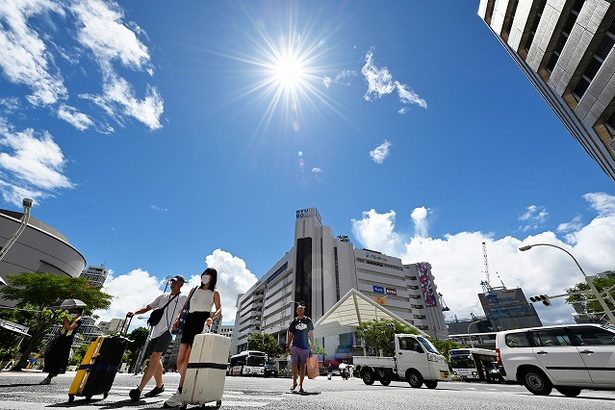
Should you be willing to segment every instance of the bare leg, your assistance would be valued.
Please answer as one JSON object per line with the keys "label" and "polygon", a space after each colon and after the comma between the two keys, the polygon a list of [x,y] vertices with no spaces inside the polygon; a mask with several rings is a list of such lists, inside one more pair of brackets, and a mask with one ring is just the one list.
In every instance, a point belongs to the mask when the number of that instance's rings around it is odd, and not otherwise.
{"label": "bare leg", "polygon": [[303,383],[306,371],[307,364],[305,363],[300,365],[299,376],[299,386],[301,390],[303,387]]}
{"label": "bare leg", "polygon": [[[148,365],[139,385],[138,389],[142,392],[145,387],[148,383],[151,380],[152,376],[157,376],[158,371],[161,366],[161,358],[162,352],[153,352],[150,357]],[[158,377],[156,377],[157,388],[162,385],[162,379],[160,376],[160,382]]]}
{"label": "bare leg", "polygon": [[292,371],[293,385],[293,389],[297,384],[297,365],[296,363],[292,363],[291,367]]}
{"label": "bare leg", "polygon": [[178,370],[180,373],[180,382],[178,386],[183,387],[184,380],[191,349],[191,345],[186,343],[182,343],[179,350],[177,362]]}

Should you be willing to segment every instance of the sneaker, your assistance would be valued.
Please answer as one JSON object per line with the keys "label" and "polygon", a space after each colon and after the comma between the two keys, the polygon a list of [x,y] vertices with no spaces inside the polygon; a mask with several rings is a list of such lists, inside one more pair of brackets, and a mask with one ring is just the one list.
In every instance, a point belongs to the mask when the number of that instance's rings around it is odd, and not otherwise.
{"label": "sneaker", "polygon": [[141,393],[141,391],[137,388],[130,390],[129,395],[132,401],[136,402],[139,401]]}
{"label": "sneaker", "polygon": [[144,393],[144,397],[148,397],[149,398],[154,397],[164,392],[164,385],[160,386],[162,387],[155,387],[150,391],[145,394]]}
{"label": "sneaker", "polygon": [[183,404],[180,398],[181,394],[179,391],[176,391],[171,397],[164,402],[163,407],[166,408],[174,408],[181,407],[184,405]]}
{"label": "sneaker", "polygon": [[39,384],[40,385],[49,385],[51,381],[51,378],[47,377],[46,378],[42,380]]}

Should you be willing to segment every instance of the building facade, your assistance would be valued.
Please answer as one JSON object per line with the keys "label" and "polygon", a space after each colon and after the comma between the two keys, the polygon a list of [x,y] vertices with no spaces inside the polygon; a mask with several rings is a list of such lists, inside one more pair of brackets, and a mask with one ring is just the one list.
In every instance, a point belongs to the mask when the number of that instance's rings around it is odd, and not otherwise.
{"label": "building facade", "polygon": [[609,0],[481,0],[478,13],[570,132],[586,151],[614,181],[615,177],[615,55],[612,48],[615,43],[615,3]]}
{"label": "building facade", "polygon": [[479,294],[479,299],[486,317],[491,322],[492,327],[495,331],[534,327],[541,327],[542,323],[533,305],[528,302],[522,289],[520,288],[508,289],[504,287],[502,288],[495,288],[488,292]]}
{"label": "building facade", "polygon": [[218,334],[232,339],[234,329],[234,325],[220,325],[219,329],[218,330]]}
{"label": "building facade", "polygon": [[[322,224],[321,216],[315,207],[296,211],[294,244],[255,285],[237,298],[237,312],[232,341],[232,354],[246,349],[249,335],[255,331],[261,331],[277,338],[279,344],[285,344],[288,325],[294,317],[297,303],[306,304],[306,314],[316,321],[351,289],[358,290],[428,334],[444,339],[448,335],[437,290],[429,263],[405,264],[398,258],[386,255],[378,251],[355,248],[346,236],[333,237],[330,228]],[[356,341],[351,333],[316,341],[324,346],[331,357],[342,358],[348,357]]]}

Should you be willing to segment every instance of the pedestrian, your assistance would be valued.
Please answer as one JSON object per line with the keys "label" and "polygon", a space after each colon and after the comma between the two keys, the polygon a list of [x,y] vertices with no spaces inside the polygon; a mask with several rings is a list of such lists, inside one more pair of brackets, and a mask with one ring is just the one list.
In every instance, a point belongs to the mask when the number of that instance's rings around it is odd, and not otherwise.
{"label": "pedestrian", "polygon": [[[182,403],[180,397],[184,381],[192,344],[196,335],[205,331],[206,327],[210,328],[214,320],[221,316],[221,298],[219,292],[215,289],[217,282],[218,272],[213,268],[208,268],[201,274],[201,285],[193,289],[188,297],[187,304],[187,315],[183,326],[180,345],[177,357],[177,368],[180,375],[180,380],[178,389],[164,404],[165,408],[181,407]],[[178,316],[173,324],[173,330],[178,330],[180,326],[180,316]],[[215,312],[211,311],[215,304]]]}
{"label": "pedestrian", "polygon": [[314,327],[312,320],[307,316],[305,316],[305,305],[299,304],[296,309],[297,316],[290,324],[287,334],[287,351],[290,351],[291,357],[293,384],[290,389],[293,393],[297,386],[297,373],[299,373],[299,393],[304,394],[303,383],[306,371],[307,360],[313,350],[314,342],[314,337],[313,333]]}
{"label": "pedestrian", "polygon": [[333,372],[331,363],[329,363],[327,367],[327,372],[328,380],[331,380],[332,378],[332,372]]}
{"label": "pedestrian", "polygon": [[47,377],[38,384],[45,385],[50,384],[53,377],[65,372],[69,359],[71,346],[73,342],[74,337],[82,323],[82,316],[83,309],[78,308],[70,310],[68,315],[64,314],[63,322],[58,335],[52,340],[45,353],[44,367],[43,372],[48,373]]}
{"label": "pedestrian", "polygon": [[349,363],[348,368],[349,378],[352,379],[353,379],[354,365],[350,364]]}
{"label": "pedestrian", "polygon": [[172,339],[171,330],[174,319],[176,318],[187,299],[187,295],[181,294],[181,289],[186,280],[180,275],[176,275],[170,279],[170,293],[160,295],[152,302],[146,306],[128,314],[129,317],[147,312],[151,310],[153,311],[148,322],[152,327],[150,335],[150,339],[147,351],[151,351],[146,369],[138,387],[129,392],[130,397],[134,402],[139,401],[143,390],[153,376],[156,383],[155,387],[144,395],[144,397],[154,397],[164,392],[162,356],[166,351]]}

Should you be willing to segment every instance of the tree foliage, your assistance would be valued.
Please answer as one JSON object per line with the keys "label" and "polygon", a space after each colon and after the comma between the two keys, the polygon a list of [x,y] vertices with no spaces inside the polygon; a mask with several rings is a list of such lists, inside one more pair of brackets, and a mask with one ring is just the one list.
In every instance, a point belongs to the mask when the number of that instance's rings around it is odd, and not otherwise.
{"label": "tree foliage", "polygon": [[442,340],[444,339],[437,339],[429,338],[433,345],[437,348],[440,353],[446,357],[447,361],[450,361],[450,357],[449,352],[452,349],[461,348],[462,345],[452,340],[448,339]]}
{"label": "tree foliage", "polygon": [[[591,293],[583,294],[574,294],[574,292],[590,292],[590,286],[585,282],[579,282],[574,287],[566,289],[566,292],[570,295],[566,298],[566,302],[573,305],[577,311],[588,313],[590,314],[605,311],[600,304]],[[615,277],[597,277],[593,282],[599,292],[603,292],[602,291],[615,286]],[[615,310],[615,306],[613,304],[608,298],[604,298],[608,306],[614,310]],[[615,288],[608,293],[615,299]]]}
{"label": "tree foliage", "polygon": [[77,278],[40,272],[27,272],[6,277],[8,285],[0,289],[0,293],[4,298],[17,302],[16,307],[30,310],[29,317],[26,321],[30,326],[29,332],[31,337],[22,353],[22,357],[14,368],[16,370],[22,369],[26,364],[27,359],[32,351],[37,347],[52,324],[57,323],[62,317],[62,311],[48,309],[52,306],[56,306],[65,299],[72,298],[78,299],[87,304],[86,313],[94,310],[107,308],[111,302],[112,296],[90,285],[86,278]]}
{"label": "tree foliage", "polygon": [[278,345],[276,338],[272,335],[258,332],[255,332],[249,335],[248,342],[248,350],[254,350],[261,351],[267,353],[269,360],[277,358],[283,351],[282,347]]}
{"label": "tree foliage", "polygon": [[140,352],[144,345],[146,344],[149,333],[148,328],[144,327],[137,327],[127,335],[127,338],[133,342],[129,343],[125,354],[124,358],[129,367],[132,368],[138,358]]}
{"label": "tree foliage", "polygon": [[394,338],[394,334],[418,334],[419,332],[414,328],[407,326],[396,320],[388,319],[381,319],[379,320],[363,322],[357,328],[356,332],[358,338],[363,340],[367,348],[372,348],[379,352],[385,356],[393,356],[395,351]]}

